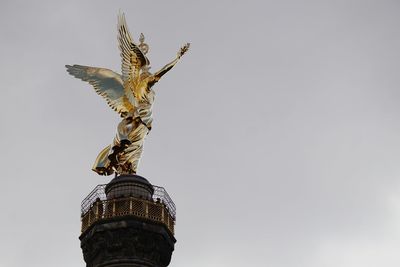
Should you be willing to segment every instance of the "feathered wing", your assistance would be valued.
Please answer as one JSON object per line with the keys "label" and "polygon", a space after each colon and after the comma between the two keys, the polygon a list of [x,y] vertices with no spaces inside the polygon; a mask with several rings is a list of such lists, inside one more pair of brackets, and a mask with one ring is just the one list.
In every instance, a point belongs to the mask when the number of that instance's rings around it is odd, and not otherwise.
{"label": "feathered wing", "polygon": [[118,36],[119,48],[121,52],[122,64],[122,79],[125,83],[128,80],[135,80],[139,77],[139,73],[142,66],[149,64],[147,57],[145,56],[139,48],[134,42],[131,36],[127,26],[124,14],[120,14],[118,17]]}
{"label": "feathered wing", "polygon": [[125,94],[123,83],[120,75],[108,69],[85,66],[77,65],[70,66],[66,64],[67,72],[73,76],[87,82],[93,86],[96,92],[100,95],[105,98],[108,104],[111,108],[119,113],[123,116],[127,113],[131,112],[134,108],[132,104],[128,99]]}

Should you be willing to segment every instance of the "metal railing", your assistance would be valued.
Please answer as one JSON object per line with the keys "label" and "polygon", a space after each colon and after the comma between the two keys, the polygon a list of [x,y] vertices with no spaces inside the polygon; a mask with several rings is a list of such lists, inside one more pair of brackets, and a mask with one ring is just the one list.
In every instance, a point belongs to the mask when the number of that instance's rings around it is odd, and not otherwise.
{"label": "metal railing", "polygon": [[[138,194],[131,196],[132,195],[111,199],[107,199],[105,191],[106,184],[102,184],[95,187],[89,195],[82,201],[81,208],[82,232],[86,231],[94,222],[104,219],[123,216],[131,215],[157,222],[164,223],[173,235],[174,233],[174,226],[176,218],[176,209],[175,205],[164,188],[153,185],[154,192],[150,198],[142,198],[136,197]],[[133,192],[131,188],[129,192]]]}
{"label": "metal railing", "polygon": [[131,197],[124,198],[118,198],[110,200],[98,200],[94,202],[92,206],[83,214],[81,219],[82,223],[82,232],[86,231],[92,224],[100,220],[105,219],[130,215],[162,223],[167,227],[172,234],[174,234],[174,230],[175,218],[170,213],[165,204],[157,201],[148,200]]}
{"label": "metal railing", "polygon": [[[88,196],[82,201],[81,206],[81,213],[82,215],[88,212],[91,207],[96,201],[98,199],[103,201],[107,199],[105,192],[105,188],[108,184],[101,184],[96,186]],[[166,190],[162,187],[153,185],[154,192],[151,199],[155,202],[159,202],[165,205],[168,211],[175,220],[176,216],[176,208],[174,203],[168,194]]]}

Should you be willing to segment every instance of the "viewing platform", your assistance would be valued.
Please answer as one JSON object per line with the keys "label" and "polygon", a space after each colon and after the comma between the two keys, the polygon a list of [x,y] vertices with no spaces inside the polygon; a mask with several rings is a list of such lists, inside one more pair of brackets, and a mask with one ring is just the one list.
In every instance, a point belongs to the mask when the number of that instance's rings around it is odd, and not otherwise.
{"label": "viewing platform", "polygon": [[111,189],[111,185],[103,184],[96,186],[88,196],[82,201],[81,208],[81,220],[82,224],[81,231],[83,233],[88,230],[91,226],[97,222],[103,221],[118,217],[133,216],[138,218],[147,220],[165,225],[171,234],[174,235],[174,228],[176,217],[176,210],[175,205],[164,188],[159,186],[151,185],[141,186],[136,184],[135,186],[128,186],[121,181]]}

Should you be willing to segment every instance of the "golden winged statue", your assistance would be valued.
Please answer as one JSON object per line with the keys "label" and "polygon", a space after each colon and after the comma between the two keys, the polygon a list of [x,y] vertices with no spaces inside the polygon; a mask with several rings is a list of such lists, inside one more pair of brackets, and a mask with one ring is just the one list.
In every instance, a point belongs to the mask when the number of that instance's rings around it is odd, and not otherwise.
{"label": "golden winged statue", "polygon": [[68,73],[75,77],[87,82],[92,85],[97,93],[105,98],[110,107],[120,114],[122,119],[117,128],[117,132],[113,142],[102,150],[99,154],[92,169],[100,175],[110,175],[114,172],[119,175],[124,174],[136,174],[139,161],[141,157],[145,137],[150,132],[152,125],[152,106],[154,101],[155,93],[152,87],[164,74],[168,72],[189,49],[189,43],[185,44],[179,51],[176,58],[160,70],[153,74],[149,71],[150,67],[150,63],[146,55],[149,49],[148,45],[144,43],[144,35],[140,34],[139,44],[135,43],[128,29],[124,14],[119,14],[118,19],[118,40],[121,58],[122,58],[122,76],[108,69],[78,65],[66,65]]}

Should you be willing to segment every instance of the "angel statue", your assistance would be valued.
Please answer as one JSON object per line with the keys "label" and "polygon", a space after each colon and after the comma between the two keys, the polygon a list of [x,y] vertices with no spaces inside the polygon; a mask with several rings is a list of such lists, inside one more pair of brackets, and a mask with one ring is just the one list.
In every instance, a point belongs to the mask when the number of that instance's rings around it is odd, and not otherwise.
{"label": "angel statue", "polygon": [[154,101],[155,93],[152,87],[164,74],[168,72],[189,49],[189,43],[185,44],[179,51],[176,58],[157,72],[153,74],[149,71],[150,67],[150,63],[146,55],[149,50],[149,46],[144,41],[144,36],[142,33],[139,39],[139,44],[135,43],[128,29],[124,14],[119,14],[118,19],[118,36],[119,48],[121,52],[122,64],[122,76],[108,69],[76,65],[66,65],[68,73],[75,77],[87,82],[92,85],[97,93],[101,96],[105,98],[110,107],[120,114],[123,120],[118,125],[116,135],[112,143],[106,147],[99,153],[92,169],[100,175],[110,175],[115,172],[116,175],[127,174],[136,174],[138,165],[142,152],[145,138],[152,128],[152,106]]}

